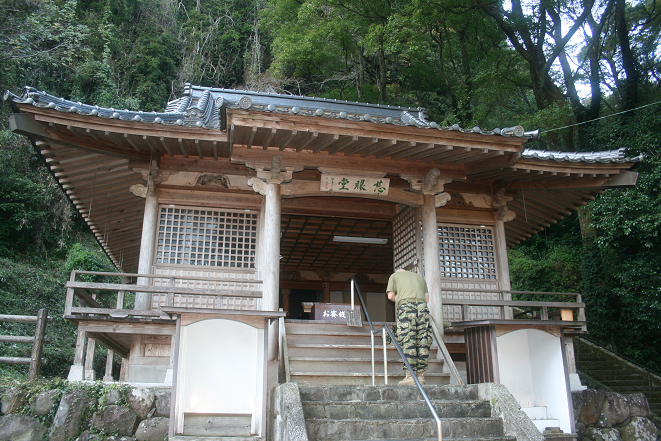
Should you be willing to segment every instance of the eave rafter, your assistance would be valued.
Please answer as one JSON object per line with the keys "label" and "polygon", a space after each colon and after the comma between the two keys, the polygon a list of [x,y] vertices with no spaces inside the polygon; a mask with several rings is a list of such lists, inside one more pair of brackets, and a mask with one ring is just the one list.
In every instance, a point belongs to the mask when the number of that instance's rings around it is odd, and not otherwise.
{"label": "eave rafter", "polygon": [[[227,111],[232,150],[238,146],[245,147],[249,149],[274,147],[281,151],[289,149],[299,152],[304,151],[344,156],[359,155],[363,157],[402,159],[410,162],[419,160],[442,165],[451,162],[453,166],[463,164],[462,159],[470,158],[473,162],[508,153],[519,154],[527,139],[478,135],[449,130],[428,129],[406,126],[389,126],[386,132],[381,124],[332,119],[274,114],[233,109]],[[481,157],[472,158],[476,154]]]}

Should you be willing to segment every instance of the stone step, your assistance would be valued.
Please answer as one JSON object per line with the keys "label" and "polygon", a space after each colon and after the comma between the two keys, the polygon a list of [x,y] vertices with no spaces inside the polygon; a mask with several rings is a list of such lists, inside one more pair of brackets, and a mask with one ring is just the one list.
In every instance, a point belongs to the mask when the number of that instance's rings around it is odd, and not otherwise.
{"label": "stone step", "polygon": [[[344,441],[348,439],[359,440],[389,439],[408,440],[437,437],[437,429],[435,420],[424,419],[357,420],[325,420],[307,419],[306,424],[309,441]],[[442,423],[443,438],[455,438],[497,436],[503,435],[502,421],[497,418],[443,418]]]}
{"label": "stone step", "polygon": [[[327,402],[303,402],[303,411],[306,419],[322,420],[326,419],[341,420],[368,420],[433,418],[425,401],[407,403],[404,407],[400,402],[392,401],[358,402]],[[486,418],[491,416],[491,406],[489,402],[481,400],[475,401],[448,401],[432,400],[432,405],[441,419],[452,418]]]}
{"label": "stone step", "polygon": [[595,376],[588,373],[591,377],[600,379],[599,381],[603,383],[606,382],[608,383],[619,384],[623,386],[644,387],[649,387],[647,382],[637,378],[633,379],[624,377],[610,376],[599,376],[595,377]]}
{"label": "stone step", "polygon": [[178,436],[169,437],[167,441],[266,441],[266,437],[252,436],[198,436],[176,435]]}
{"label": "stone step", "polygon": [[648,376],[639,372],[621,367],[614,366],[611,364],[605,364],[602,366],[591,366],[581,365],[583,371],[592,371],[600,374],[607,375],[620,375],[635,376],[643,378],[648,378]]}
{"label": "stone step", "polygon": [[[367,358],[358,359],[350,358],[333,358],[329,359],[309,357],[289,357],[290,374],[299,374],[303,372],[332,372],[352,374],[357,373],[369,373],[371,376],[372,368],[372,364],[371,359]],[[393,358],[388,361],[388,371],[389,375],[403,375],[403,362],[398,358]],[[427,374],[434,373],[442,373],[444,362],[441,360],[429,360]],[[383,375],[384,369],[383,360],[375,362],[374,368],[377,374]]]}
{"label": "stone step", "polygon": [[[332,402],[358,402],[395,401],[400,403],[413,402],[423,402],[423,398],[417,388],[410,386],[389,385],[365,386],[333,386],[318,385],[316,386],[299,386],[300,397],[303,402],[325,401]],[[457,386],[453,385],[442,386],[426,385],[423,389],[431,400],[448,401],[478,401],[478,388],[474,385]]]}
{"label": "stone step", "polygon": [[[503,435],[504,436],[493,436],[471,437],[451,438],[443,437],[443,441],[516,441],[516,437]],[[438,441],[438,436],[432,437],[411,439],[406,441]],[[370,441],[400,441],[402,440],[390,439],[376,439]],[[363,440],[345,440],[348,441],[365,441]]]}
{"label": "stone step", "polygon": [[[372,385],[372,380],[371,371],[368,373],[326,372],[298,372],[290,374],[290,381],[299,383],[299,385]],[[446,373],[426,373],[425,376],[426,383],[430,385],[445,385],[450,384],[450,374]],[[405,377],[402,370],[399,374],[389,375],[388,384],[396,384]],[[375,377],[376,385],[386,385],[383,375]]]}

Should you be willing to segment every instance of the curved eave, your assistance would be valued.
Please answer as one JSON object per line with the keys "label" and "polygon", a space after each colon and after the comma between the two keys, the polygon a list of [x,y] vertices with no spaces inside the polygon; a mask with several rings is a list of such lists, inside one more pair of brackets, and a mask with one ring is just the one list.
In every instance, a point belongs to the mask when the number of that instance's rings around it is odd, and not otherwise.
{"label": "curved eave", "polygon": [[135,196],[128,189],[134,184],[144,184],[142,177],[130,168],[129,159],[115,157],[93,152],[86,152],[79,149],[53,142],[36,141],[35,145],[61,187],[81,215],[96,238],[116,267],[124,272],[137,273],[144,207],[144,199]]}
{"label": "curved eave", "polygon": [[507,204],[508,209],[516,213],[515,219],[505,224],[508,247],[514,245],[528,238],[575,211],[592,200],[606,189],[617,187],[630,187],[636,184],[638,174],[629,170],[636,163],[615,161],[606,163],[570,162],[528,159],[520,162],[510,169],[509,174],[500,176],[507,189],[508,195],[513,198]]}

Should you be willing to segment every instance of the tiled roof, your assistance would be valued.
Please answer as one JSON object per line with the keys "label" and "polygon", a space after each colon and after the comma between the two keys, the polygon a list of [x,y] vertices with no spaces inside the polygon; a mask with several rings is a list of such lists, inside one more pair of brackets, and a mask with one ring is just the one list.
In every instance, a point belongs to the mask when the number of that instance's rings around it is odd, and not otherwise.
{"label": "tiled roof", "polygon": [[644,158],[642,154],[635,157],[627,157],[626,148],[623,147],[615,150],[594,152],[565,152],[549,151],[529,149],[525,149],[522,154],[522,158],[527,159],[533,159],[550,160],[560,162],[609,163],[628,163],[641,161]]}
{"label": "tiled roof", "polygon": [[538,131],[526,131],[520,126],[487,130],[476,127],[465,129],[456,124],[452,126],[444,127],[426,119],[425,109],[370,104],[329,99],[225,89],[199,87],[187,84],[183,96],[168,103],[166,112],[149,112],[122,110],[89,105],[60,98],[27,86],[19,96],[7,91],[4,96],[5,101],[10,98],[17,103],[31,104],[37,107],[54,109],[58,111],[153,124],[174,125],[224,130],[225,126],[225,115],[220,109],[241,109],[261,112],[356,121],[450,131],[531,139],[537,137]]}

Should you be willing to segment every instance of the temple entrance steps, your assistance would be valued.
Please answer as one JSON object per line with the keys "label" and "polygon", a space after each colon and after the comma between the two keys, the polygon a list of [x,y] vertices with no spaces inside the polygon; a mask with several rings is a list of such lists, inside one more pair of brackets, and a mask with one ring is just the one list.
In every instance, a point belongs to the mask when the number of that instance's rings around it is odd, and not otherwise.
{"label": "temple entrance steps", "polygon": [[260,436],[200,436],[179,435],[175,436],[168,437],[168,441],[266,441],[266,437]]}
{"label": "temple entrance steps", "polygon": [[[427,441],[438,440],[436,423],[416,387],[412,386],[362,386],[337,385],[333,386],[299,386],[301,400],[309,441],[372,440],[412,440]],[[492,417],[491,401],[478,399],[478,388],[473,385],[462,386],[425,386],[425,390],[442,421],[442,433],[444,441],[460,440],[469,441],[515,441],[516,437],[504,435],[503,420],[498,417]]]}
{"label": "temple entrance steps", "polygon": [[574,344],[577,369],[582,376],[583,384],[587,383],[591,387],[608,389],[620,394],[642,393],[646,396],[650,410],[655,415],[651,417],[657,426],[661,426],[661,377],[638,365],[628,361],[615,353],[582,338],[576,338]]}
{"label": "temple entrance steps", "polygon": [[[370,330],[368,324],[361,327],[350,327],[345,324],[297,320],[285,320],[290,379],[302,385],[346,384],[363,385],[372,385],[372,380]],[[430,352],[429,367],[425,376],[427,384],[444,385],[450,382],[449,374],[443,372],[443,360],[436,359],[436,349],[434,345]],[[388,365],[388,384],[394,384],[404,378],[401,359],[394,346],[390,345],[386,349]],[[384,359],[382,338],[375,336],[375,360],[376,384],[384,384]]]}

